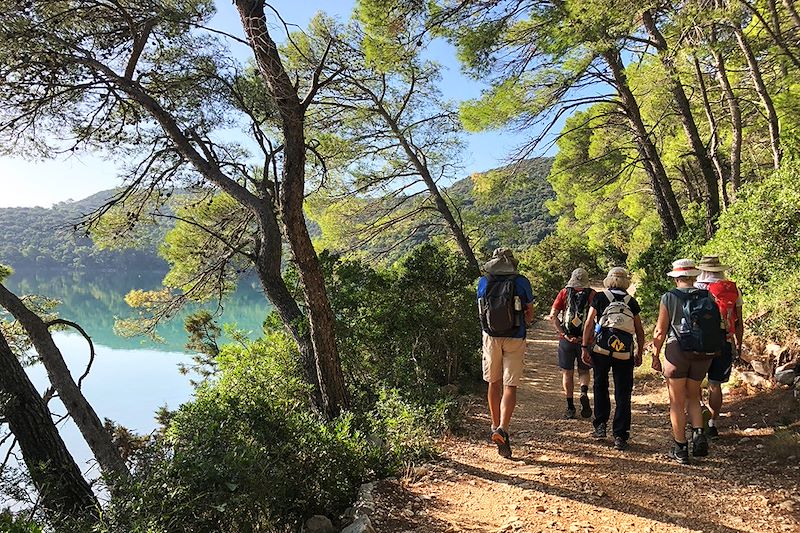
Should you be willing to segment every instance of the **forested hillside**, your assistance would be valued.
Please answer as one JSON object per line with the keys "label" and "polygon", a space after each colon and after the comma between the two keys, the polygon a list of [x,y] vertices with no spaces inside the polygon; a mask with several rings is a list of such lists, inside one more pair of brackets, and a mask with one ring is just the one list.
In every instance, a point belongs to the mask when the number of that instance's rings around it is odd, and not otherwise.
{"label": "forested hillside", "polygon": [[92,212],[110,199],[113,191],[103,191],[79,201],[59,203],[50,208],[35,207],[5,208],[0,209],[0,261],[17,269],[37,268],[58,269],[97,269],[166,270],[166,264],[156,253],[157,244],[164,234],[166,229],[154,230],[153,239],[148,246],[142,248],[110,251],[98,249],[91,239],[72,229],[82,216]]}

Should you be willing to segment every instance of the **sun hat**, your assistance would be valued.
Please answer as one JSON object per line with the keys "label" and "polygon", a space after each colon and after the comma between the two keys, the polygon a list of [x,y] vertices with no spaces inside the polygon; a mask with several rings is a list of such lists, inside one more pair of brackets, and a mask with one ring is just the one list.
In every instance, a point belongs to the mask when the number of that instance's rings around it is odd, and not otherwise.
{"label": "sun hat", "polygon": [[508,248],[497,248],[494,251],[491,259],[485,263],[483,268],[487,273],[497,275],[517,274],[517,266],[519,262],[514,256],[512,250]]}
{"label": "sun hat", "polygon": [[609,271],[606,277],[603,281],[604,286],[607,288],[617,288],[625,290],[630,286],[630,274],[624,267],[612,267]]}
{"label": "sun hat", "polygon": [[590,283],[588,274],[586,270],[581,267],[574,269],[569,280],[565,287],[572,288],[584,288],[588,287]]}
{"label": "sun hat", "polygon": [[722,272],[731,269],[731,266],[720,264],[719,256],[715,255],[705,255],[700,261],[697,265],[697,268],[702,271],[713,272]]}
{"label": "sun hat", "polygon": [[700,274],[700,270],[698,270],[693,260],[683,258],[685,259],[678,259],[672,263],[672,270],[666,275],[673,278],[682,277],[695,277]]}

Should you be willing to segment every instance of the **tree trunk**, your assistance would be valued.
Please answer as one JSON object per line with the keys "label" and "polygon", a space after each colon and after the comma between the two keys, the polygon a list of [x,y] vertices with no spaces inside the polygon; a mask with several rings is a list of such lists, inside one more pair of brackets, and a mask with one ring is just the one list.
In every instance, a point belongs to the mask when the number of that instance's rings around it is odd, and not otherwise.
{"label": "tree trunk", "polygon": [[794,26],[796,30],[800,31],[800,16],[794,6],[793,0],[783,0],[782,3],[789,13],[793,22]]}
{"label": "tree trunk", "polygon": [[698,162],[705,184],[704,202],[706,210],[706,233],[709,238],[716,232],[716,223],[720,210],[719,187],[712,163],[707,153],[705,146],[700,137],[698,129],[692,113],[690,104],[679,78],[679,74],[668,54],[669,50],[665,39],[657,27],[650,11],[645,11],[642,16],[643,22],[656,46],[660,60],[667,72],[669,79],[670,91],[674,97],[676,106],[686,135],[690,146]]}
{"label": "tree trunk", "polygon": [[732,21],[731,26],[734,32],[738,44],[746,59],[752,80],[756,91],[767,113],[770,138],[770,145],[773,156],[773,168],[779,168],[782,155],[780,144],[779,123],[777,114],[773,103],[762,77],[759,65],[749,44],[738,22]]}
{"label": "tree trunk", "polygon": [[284,143],[280,204],[283,227],[299,269],[309,316],[310,331],[316,357],[317,369],[325,415],[331,419],[348,407],[349,403],[336,344],[334,316],[327,295],[323,273],[306,227],[303,209],[305,178],[305,153],[304,126],[305,110],[292,83],[283,67],[275,42],[270,37],[263,8],[263,2],[252,0],[236,0],[236,6],[239,12],[245,32],[253,50],[257,66],[276,103],[281,118]]}
{"label": "tree trunk", "polygon": [[427,166],[420,158],[416,151],[391,115],[383,106],[379,99],[373,98],[381,115],[402,147],[407,156],[422,179],[435,203],[437,209],[446,222],[464,256],[476,277],[480,276],[480,266],[462,227],[457,221],[440,191]]}
{"label": "tree trunk", "polygon": [[[770,24],[758,10],[756,6],[752,5],[745,0],[740,0],[740,3],[746,7],[760,23],[770,36],[772,40],[789,60],[793,63],[796,68],[800,67],[800,59],[791,51],[782,35],[780,27],[780,22],[774,0],[769,0],[767,3],[771,12],[772,26]],[[786,65],[781,62],[779,66],[784,77],[787,76],[788,72]]]}
{"label": "tree trunk", "polygon": [[33,385],[0,331],[0,393],[3,397],[2,414],[16,439],[33,482],[39,494],[42,506],[49,512],[57,516],[83,520],[95,521],[98,515],[99,505],[92,491],[66,447],[51,417],[49,409]]}
{"label": "tree trunk", "polygon": [[621,58],[618,50],[610,50],[603,53],[602,56],[611,69],[615,82],[615,87],[622,101],[622,109],[628,118],[636,141],[637,149],[642,160],[646,171],[650,178],[655,200],[656,207],[661,223],[663,233],[668,240],[676,239],[680,230],[685,226],[685,222],[673,190],[656,148],[651,139],[641,116],[640,108],[628,84]]}
{"label": "tree trunk", "polygon": [[40,317],[26,307],[22,301],[0,283],[0,305],[10,312],[26,331],[46,370],[50,381],[98,462],[105,475],[109,476],[112,486],[115,478],[126,478],[129,474],[127,467],[111,437],[94,410],[74,381],[59,349],[54,342],[47,325]]}
{"label": "tree trunk", "polygon": [[738,100],[729,81],[723,55],[715,48],[716,40],[716,29],[712,27],[711,40],[711,51],[715,61],[716,72],[717,80],[724,93],[731,119],[732,136],[730,158],[730,180],[734,197],[739,188],[741,183],[741,159],[742,137],[742,118]]}
{"label": "tree trunk", "polygon": [[271,206],[265,206],[259,217],[259,225],[264,236],[259,244],[256,259],[256,270],[263,288],[267,297],[274,306],[283,323],[292,336],[298,347],[302,368],[307,382],[312,385],[311,404],[318,412],[325,412],[322,399],[314,349],[306,324],[306,318],[289,291],[281,274],[282,241],[279,227]]}
{"label": "tree trunk", "polygon": [[719,155],[719,139],[717,131],[718,127],[716,122],[708,95],[705,79],[699,61],[695,54],[692,57],[701,97],[709,126],[711,134],[709,155],[714,165],[721,191],[723,205],[727,208],[729,204],[727,189],[728,180],[723,168]]}

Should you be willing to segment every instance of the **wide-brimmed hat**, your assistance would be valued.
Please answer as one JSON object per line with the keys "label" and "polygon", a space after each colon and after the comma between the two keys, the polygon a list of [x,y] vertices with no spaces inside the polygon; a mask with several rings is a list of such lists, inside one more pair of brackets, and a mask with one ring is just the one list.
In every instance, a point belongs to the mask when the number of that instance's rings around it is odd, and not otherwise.
{"label": "wide-brimmed hat", "polygon": [[566,287],[571,288],[584,288],[589,287],[590,282],[589,280],[589,276],[586,270],[582,268],[576,268],[572,273]]}
{"label": "wide-brimmed hat", "polygon": [[680,277],[695,277],[700,274],[700,270],[698,270],[693,260],[683,258],[685,259],[678,259],[672,263],[672,270],[666,274],[667,276],[675,278]]}
{"label": "wide-brimmed hat", "polygon": [[705,255],[700,261],[697,265],[697,268],[702,271],[713,272],[721,272],[732,269],[727,265],[721,264],[718,256],[714,255]]}
{"label": "wide-brimmed hat", "polygon": [[609,271],[606,277],[603,281],[604,286],[607,288],[617,288],[625,290],[630,286],[630,274],[624,267],[612,267]]}
{"label": "wide-brimmed hat", "polygon": [[519,262],[514,256],[512,250],[508,248],[497,248],[494,251],[491,259],[485,263],[483,268],[487,273],[499,275],[510,274],[515,274],[517,271],[517,266]]}

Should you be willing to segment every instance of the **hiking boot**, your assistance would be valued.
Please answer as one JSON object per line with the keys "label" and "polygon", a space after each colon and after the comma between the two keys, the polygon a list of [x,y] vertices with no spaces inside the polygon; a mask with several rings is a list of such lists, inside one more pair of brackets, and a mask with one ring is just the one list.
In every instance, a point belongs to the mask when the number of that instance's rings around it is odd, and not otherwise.
{"label": "hiking boot", "polygon": [[679,463],[684,465],[689,464],[689,454],[688,445],[681,446],[675,443],[668,452],[668,456],[672,459]]}
{"label": "hiking boot", "polygon": [[573,407],[568,407],[566,410],[564,417],[566,419],[575,419],[576,417],[576,409]]}
{"label": "hiking boot", "polygon": [[589,399],[587,395],[581,395],[580,397],[581,409],[580,413],[582,418],[587,418],[591,417],[592,413],[592,408],[591,410]]}
{"label": "hiking boot", "polygon": [[607,431],[605,423],[601,423],[596,426],[590,436],[598,440],[606,438]]}
{"label": "hiking boot", "polygon": [[706,432],[706,434],[707,438],[711,440],[715,440],[719,438],[719,434],[718,430],[716,426],[710,426]]}
{"label": "hiking boot", "polygon": [[703,433],[699,433],[694,436],[692,442],[692,455],[696,457],[703,457],[708,455],[709,451],[708,441],[706,437]]}
{"label": "hiking boot", "polygon": [[618,436],[614,438],[614,448],[617,450],[622,451],[628,448],[627,440],[622,438]]}
{"label": "hiking boot", "polygon": [[492,435],[492,441],[497,445],[498,453],[501,457],[509,459],[512,455],[510,444],[510,440],[508,435],[506,431],[501,428],[497,428]]}

